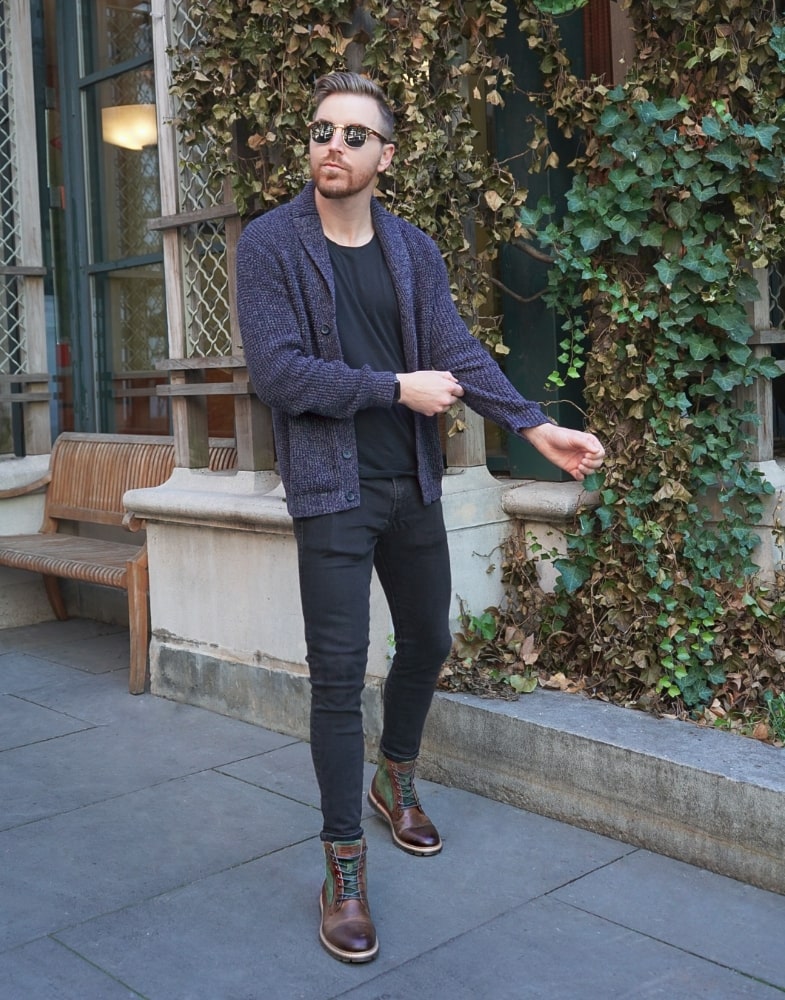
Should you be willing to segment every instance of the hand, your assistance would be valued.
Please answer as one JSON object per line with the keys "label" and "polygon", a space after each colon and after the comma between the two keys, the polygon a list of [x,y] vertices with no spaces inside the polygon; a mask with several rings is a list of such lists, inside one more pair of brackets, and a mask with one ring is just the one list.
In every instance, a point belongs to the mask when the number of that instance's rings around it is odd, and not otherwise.
{"label": "hand", "polygon": [[605,453],[604,449],[594,434],[558,426],[548,422],[535,427],[523,429],[520,434],[527,440],[545,457],[555,465],[572,475],[578,481],[601,467]]}
{"label": "hand", "polygon": [[464,392],[458,381],[449,371],[422,370],[396,375],[401,387],[400,402],[415,411],[430,416],[442,413],[449,409]]}

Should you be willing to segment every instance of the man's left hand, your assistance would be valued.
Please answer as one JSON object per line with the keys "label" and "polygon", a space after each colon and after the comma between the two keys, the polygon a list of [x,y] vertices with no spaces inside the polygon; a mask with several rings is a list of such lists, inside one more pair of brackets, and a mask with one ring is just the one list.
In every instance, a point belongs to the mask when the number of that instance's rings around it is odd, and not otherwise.
{"label": "man's left hand", "polygon": [[595,434],[562,427],[549,423],[545,423],[535,427],[523,429],[520,434],[527,440],[546,458],[559,468],[567,472],[577,480],[582,481],[587,475],[598,470],[602,464],[606,452]]}

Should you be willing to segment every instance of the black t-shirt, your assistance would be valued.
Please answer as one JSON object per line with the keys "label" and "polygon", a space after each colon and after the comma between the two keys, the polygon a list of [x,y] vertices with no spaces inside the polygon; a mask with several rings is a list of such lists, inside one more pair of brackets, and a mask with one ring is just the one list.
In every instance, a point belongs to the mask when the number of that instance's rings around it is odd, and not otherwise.
{"label": "black t-shirt", "polygon": [[[356,370],[367,364],[373,371],[406,371],[402,342],[398,301],[378,239],[375,235],[368,244],[360,247],[344,247],[327,240],[335,281],[338,332],[345,362]],[[360,477],[375,478],[417,474],[412,411],[397,402],[391,407],[375,407],[359,410],[355,417]]]}

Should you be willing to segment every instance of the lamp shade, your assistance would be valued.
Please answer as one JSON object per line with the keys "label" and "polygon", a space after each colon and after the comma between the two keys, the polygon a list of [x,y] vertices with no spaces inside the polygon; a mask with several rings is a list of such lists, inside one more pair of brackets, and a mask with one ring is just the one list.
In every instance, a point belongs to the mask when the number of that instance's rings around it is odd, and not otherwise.
{"label": "lamp shade", "polygon": [[105,142],[128,149],[139,150],[157,143],[156,104],[136,104],[107,107],[101,109],[102,121],[102,134]]}

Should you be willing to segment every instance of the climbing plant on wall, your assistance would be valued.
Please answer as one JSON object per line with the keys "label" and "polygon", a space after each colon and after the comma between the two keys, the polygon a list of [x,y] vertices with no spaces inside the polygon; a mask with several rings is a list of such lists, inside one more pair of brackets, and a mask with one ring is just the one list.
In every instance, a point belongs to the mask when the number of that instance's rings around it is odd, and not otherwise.
{"label": "climbing plant on wall", "polygon": [[[444,252],[458,303],[477,335],[499,354],[505,352],[495,315],[492,264],[501,244],[522,238],[552,259],[545,295],[564,323],[563,363],[553,380],[583,377],[590,425],[607,442],[608,468],[590,484],[599,490],[600,505],[583,513],[562,560],[557,595],[542,599],[537,625],[541,664],[589,677],[594,690],[622,701],[697,711],[719,700],[728,710],[761,700],[763,688],[778,690],[784,680],[776,655],[783,607],[754,577],[755,523],[770,487],[745,458],[745,443],[757,419],[739,391],[778,372],[751,349],[748,308],[757,292],[750,270],[784,258],[785,26],[778,5],[754,0],[620,0],[634,28],[636,55],[623,84],[583,79],[574,71],[560,36],[561,17],[584,5],[580,0],[480,0],[465,7],[446,0],[421,0],[397,6],[372,0],[193,0],[192,16],[203,24],[198,47],[180,54],[173,86],[184,107],[180,126],[186,139],[208,137],[209,168],[232,177],[237,203],[245,213],[272,206],[301,189],[307,167],[306,126],[313,83],[320,74],[341,67],[368,72],[390,93],[399,121],[396,162],[380,193],[392,209],[433,234]],[[579,143],[564,204],[530,204],[483,140],[487,110],[500,105],[517,82],[494,46],[504,31],[515,30],[541,68],[542,90],[530,96],[542,113],[521,124],[522,150],[530,170],[548,170],[556,161],[548,137],[555,128]],[[523,561],[513,549],[507,567],[512,590],[522,589]]]}
{"label": "climbing plant on wall", "polygon": [[[202,25],[198,47],[179,53],[173,89],[184,105],[181,126],[186,140],[211,140],[206,146],[210,169],[232,177],[236,200],[242,213],[272,206],[299,191],[307,176],[307,131],[314,81],[322,74],[338,68],[364,72],[381,82],[395,109],[397,151],[392,169],[381,180],[381,195],[392,210],[428,231],[438,242],[447,261],[454,292],[473,331],[498,353],[506,353],[494,314],[490,262],[513,231],[522,199],[510,174],[475,140],[485,124],[485,108],[500,104],[512,78],[505,64],[492,50],[492,40],[504,30],[507,8],[497,0],[480,0],[465,9],[447,0],[418,0],[398,6],[377,2],[357,3],[350,0],[194,0],[190,17]],[[475,242],[475,223],[482,228],[482,243]]]}
{"label": "climbing plant on wall", "polygon": [[771,359],[755,357],[747,308],[759,293],[750,270],[785,258],[785,199],[782,194],[785,147],[785,24],[772,3],[716,1],[626,0],[635,33],[636,59],[623,86],[577,79],[565,59],[556,19],[541,17],[542,3],[524,4],[523,29],[544,73],[543,107],[564,131],[581,130],[583,140],[563,218],[556,220],[550,204],[524,208],[522,219],[530,236],[548,248],[552,258],[548,298],[565,317],[564,363],[570,375],[582,369],[593,427],[607,443],[612,460],[592,485],[599,487],[600,506],[583,514],[561,567],[560,593],[545,619],[553,658],[578,664],[610,696],[647,699],[663,708],[674,701],[696,711],[711,703],[723,711],[758,700],[764,688],[783,679],[777,653],[782,637],[782,604],[756,581],[754,526],[771,487],[745,458],[745,444],[758,418],[739,390],[779,372]]}

